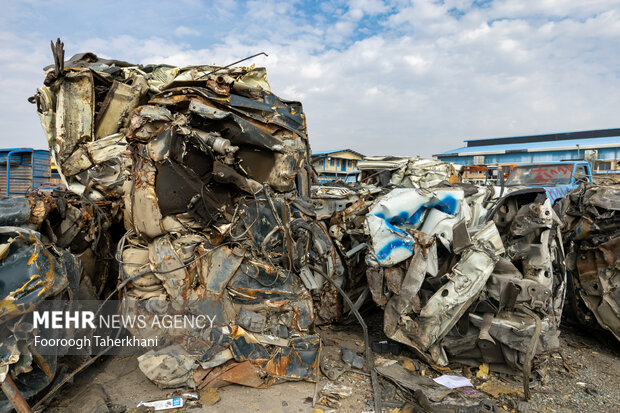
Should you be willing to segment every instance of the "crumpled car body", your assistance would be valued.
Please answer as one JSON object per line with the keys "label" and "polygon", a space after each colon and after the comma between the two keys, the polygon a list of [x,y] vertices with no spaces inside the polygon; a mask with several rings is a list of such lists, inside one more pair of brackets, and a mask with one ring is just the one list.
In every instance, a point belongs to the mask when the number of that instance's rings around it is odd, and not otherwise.
{"label": "crumpled car body", "polygon": [[[414,236],[407,232],[407,229],[418,230],[428,235],[437,235],[438,239],[447,246],[452,240],[452,227],[461,220],[472,221],[472,212],[468,204],[465,200],[465,191],[458,189],[413,190],[397,188],[393,190],[378,201],[371,210],[366,220],[372,241],[374,252],[374,258],[383,266],[392,266],[401,262],[413,254],[415,242]],[[473,225],[477,225],[481,216],[474,217]]]}
{"label": "crumpled car body", "polygon": [[459,176],[459,165],[433,159],[429,159],[414,157],[374,156],[369,156],[358,162],[357,167],[361,172],[360,181],[366,184],[372,184],[383,187],[427,188],[438,185],[442,182],[456,183],[460,181]]}
{"label": "crumpled car body", "polygon": [[[0,288],[0,322],[2,326],[0,341],[0,383],[10,379],[25,399],[35,396],[51,383],[55,376],[57,367],[57,355],[51,352],[42,355],[34,348],[34,328],[25,316],[37,308],[45,300],[63,299],[70,305],[78,290],[79,283],[84,280],[82,263],[78,255],[71,252],[71,248],[78,249],[84,240],[78,230],[69,234],[66,230],[74,220],[70,213],[61,214],[57,210],[55,216],[49,217],[50,210],[56,205],[52,196],[36,193],[24,198],[0,198]],[[66,243],[65,248],[49,244],[49,239],[44,233],[57,234]],[[4,395],[0,393],[0,412],[11,412],[14,406]],[[62,203],[66,200],[61,197],[58,202]]]}
{"label": "crumpled car body", "polygon": [[[308,153],[305,132],[305,119],[300,103],[281,100],[271,93],[264,68],[238,68],[222,70],[214,66],[195,66],[180,68],[165,66],[140,66],[102,59],[92,54],[80,54],[65,63],[66,69],[52,68],[47,69],[46,87],[40,88],[34,98],[53,157],[70,189],[95,199],[121,197],[124,193],[122,185],[131,171],[131,157],[128,151],[127,138],[144,142],[158,131],[157,138],[150,147],[155,157],[159,148],[175,137],[170,134],[179,131],[184,132],[182,120],[175,112],[176,123],[165,106],[184,107],[184,112],[194,124],[203,124],[199,132],[192,131],[194,144],[216,153],[230,163],[232,153],[240,149],[236,156],[245,177],[267,184],[282,192],[291,190],[303,157]],[[166,121],[170,123],[166,129],[157,131]],[[141,106],[150,101],[151,105]]]}
{"label": "crumpled car body", "polygon": [[566,287],[559,219],[544,194],[537,191],[516,192],[496,200],[476,193],[467,196],[463,189],[437,187],[426,189],[395,189],[377,200],[366,216],[366,223],[372,246],[366,255],[368,284],[375,302],[384,308],[384,330],[387,336],[411,347],[428,362],[442,366],[454,361],[472,365],[488,363],[493,371],[528,376],[533,356],[558,346],[558,330]]}
{"label": "crumpled car body", "polygon": [[573,314],[582,324],[591,325],[596,321],[601,327],[611,332],[620,341],[620,275],[618,268],[620,253],[620,235],[618,223],[620,206],[620,184],[606,184],[598,185],[589,183],[581,185],[569,193],[566,199],[563,234],[567,245],[567,266],[570,277],[569,300]]}

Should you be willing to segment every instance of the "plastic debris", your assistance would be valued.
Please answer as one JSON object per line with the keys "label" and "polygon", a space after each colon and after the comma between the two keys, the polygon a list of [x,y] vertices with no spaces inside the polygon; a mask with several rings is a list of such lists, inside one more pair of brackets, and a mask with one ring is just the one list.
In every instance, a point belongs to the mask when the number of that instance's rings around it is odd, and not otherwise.
{"label": "plastic debris", "polygon": [[470,380],[466,378],[461,376],[449,375],[443,375],[433,379],[435,382],[447,387],[451,389],[454,389],[462,387],[474,387]]}
{"label": "plastic debris", "polygon": [[166,410],[174,409],[183,407],[184,401],[182,397],[176,397],[174,398],[154,401],[146,402],[140,402],[137,407],[143,406],[150,407],[154,408],[155,411]]}

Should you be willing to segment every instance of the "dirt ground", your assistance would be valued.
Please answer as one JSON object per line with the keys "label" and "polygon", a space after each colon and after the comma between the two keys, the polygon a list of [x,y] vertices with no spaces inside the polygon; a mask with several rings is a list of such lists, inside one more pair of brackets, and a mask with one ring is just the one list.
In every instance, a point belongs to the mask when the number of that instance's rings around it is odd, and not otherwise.
{"label": "dirt ground", "polygon": [[[544,375],[532,384],[532,396],[528,406],[530,412],[620,412],[620,346],[611,336],[563,326],[560,350],[549,355],[537,369]],[[101,360],[76,377],[73,384],[61,391],[46,412],[129,412],[141,402],[168,398],[174,390],[160,389],[149,381],[139,370],[134,356],[110,356]],[[318,406],[321,410],[314,410],[311,402],[316,384],[307,382],[285,382],[264,390],[233,385],[216,390],[220,400],[212,406],[187,406],[178,412],[248,411],[265,412],[329,412],[328,406]],[[353,369],[344,373],[335,383],[352,389],[351,396],[341,399],[337,412],[373,412],[370,377],[362,371]],[[340,348],[345,347],[363,356],[363,337],[358,325],[330,326],[319,329],[324,345],[321,356],[340,361]],[[418,374],[436,377],[442,374],[467,375],[477,387],[487,381],[500,380],[516,391],[521,390],[521,384],[493,374],[487,379],[476,378],[476,369],[461,369],[439,372],[416,359],[412,353],[401,347],[401,354],[377,356],[391,358]],[[407,411],[397,408],[399,401],[394,395],[394,386],[382,384],[382,398],[386,401],[385,412],[396,413]],[[480,392],[507,411],[516,412],[521,396],[511,395],[495,398]],[[373,329],[371,340],[381,339],[381,332]],[[329,380],[322,376],[319,389]],[[371,325],[381,325],[372,321]]]}

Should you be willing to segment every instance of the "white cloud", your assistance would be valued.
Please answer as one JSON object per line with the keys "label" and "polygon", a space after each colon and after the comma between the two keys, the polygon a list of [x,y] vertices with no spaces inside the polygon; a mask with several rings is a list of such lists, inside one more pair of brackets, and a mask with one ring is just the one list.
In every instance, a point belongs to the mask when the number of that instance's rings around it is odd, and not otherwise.
{"label": "white cloud", "polygon": [[176,36],[180,37],[191,36],[198,36],[201,34],[200,31],[186,27],[187,26],[180,26],[176,28],[174,32]]}
{"label": "white cloud", "polygon": [[[220,1],[218,16],[231,19],[226,36],[208,45],[191,46],[192,30],[209,37],[206,28],[184,22],[172,27],[175,34],[185,36],[179,39],[164,35],[141,38],[134,34],[64,38],[68,55],[89,49],[100,55],[140,63],[166,62],[173,64],[228,63],[261,51],[269,53],[246,63],[266,66],[273,91],[287,99],[302,100],[307,117],[311,146],[316,150],[350,147],[368,154],[428,155],[461,146],[463,139],[561,131],[618,127],[617,109],[620,105],[620,57],[615,53],[620,36],[620,1],[519,1],[497,0],[480,9],[470,0],[395,2],[368,0],[320,5],[320,16],[313,16],[298,3],[272,0],[228,7]],[[33,106],[24,101],[42,82],[41,67],[52,62],[47,42],[35,35],[0,32],[0,119],[6,138],[39,147],[46,145]],[[464,14],[448,13],[452,8],[457,8]]]}
{"label": "white cloud", "polygon": [[421,73],[425,72],[430,65],[428,61],[419,55],[409,55],[404,57],[404,59],[411,67],[416,73]]}
{"label": "white cloud", "polygon": [[51,54],[48,43],[34,43],[9,33],[0,31],[0,91],[0,123],[2,130],[0,137],[0,147],[22,147],[33,146],[39,148],[48,147],[38,119],[35,106],[27,102],[27,98],[36,93],[36,87],[42,86],[42,67],[50,63]]}

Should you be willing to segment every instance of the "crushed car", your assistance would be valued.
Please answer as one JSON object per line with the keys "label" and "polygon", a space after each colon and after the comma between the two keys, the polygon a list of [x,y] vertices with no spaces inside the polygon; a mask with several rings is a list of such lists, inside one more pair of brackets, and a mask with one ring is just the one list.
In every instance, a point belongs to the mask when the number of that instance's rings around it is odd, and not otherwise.
{"label": "crushed car", "polygon": [[563,233],[567,247],[566,261],[569,278],[568,300],[572,314],[581,324],[588,326],[599,325],[613,334],[620,341],[620,275],[618,266],[620,254],[620,213],[620,184],[601,184],[585,183],[570,191],[566,198]]}
{"label": "crushed car", "polygon": [[[55,378],[60,366],[58,354],[53,347],[47,352],[40,352],[35,343],[34,337],[39,334],[28,316],[45,301],[59,301],[66,310],[76,309],[78,299],[93,300],[99,297],[109,288],[108,277],[115,273],[111,265],[111,249],[108,218],[97,206],[77,195],[65,190],[33,191],[25,197],[0,197],[0,273],[3,279],[0,284],[2,337],[0,339],[0,380],[3,392],[0,396],[0,412],[9,412],[15,407],[20,412],[29,411],[25,400],[42,392]],[[50,330],[53,338],[59,334],[59,330]]]}
{"label": "crushed car", "polygon": [[369,246],[363,250],[368,286],[372,300],[384,310],[384,332],[390,339],[407,345],[429,364],[444,366],[456,362],[474,367],[486,362],[492,371],[523,377],[525,394],[529,392],[529,376],[535,356],[559,347],[559,325],[563,307],[566,278],[562,240],[559,229],[561,222],[545,195],[536,190],[511,193],[499,199],[492,196],[492,188],[485,189],[463,184],[428,188],[397,188],[363,206],[363,223],[358,223],[357,231],[342,226],[329,228],[332,234],[347,233],[359,245],[365,243]]}
{"label": "crushed car", "polygon": [[357,162],[357,167],[361,172],[360,181],[367,185],[370,184],[382,187],[391,187],[426,188],[435,186],[444,181],[450,183],[460,182],[461,165],[451,163],[434,159],[415,157],[379,156],[369,156]]}
{"label": "crushed car", "polygon": [[352,287],[347,292],[358,307],[369,297],[383,310],[383,331],[389,339],[406,345],[427,363],[441,368],[457,363],[474,368],[486,363],[493,372],[521,377],[524,384],[524,394],[528,397],[531,371],[536,368],[536,357],[559,347],[559,329],[566,287],[566,276],[561,221],[542,188],[525,188],[505,194],[493,187],[478,187],[468,184],[450,183],[443,179],[433,186],[423,188],[361,183],[360,187],[313,187],[314,201],[343,260]]}

